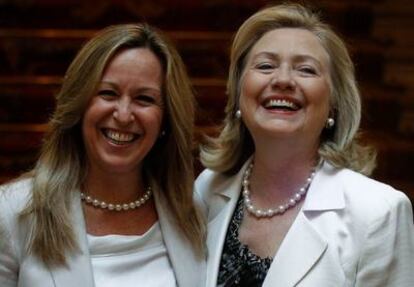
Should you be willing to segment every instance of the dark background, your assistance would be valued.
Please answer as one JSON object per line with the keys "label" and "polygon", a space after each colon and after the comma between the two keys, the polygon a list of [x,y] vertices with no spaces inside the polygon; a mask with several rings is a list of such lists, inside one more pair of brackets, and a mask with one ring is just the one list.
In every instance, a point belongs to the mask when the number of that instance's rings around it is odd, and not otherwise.
{"label": "dark background", "polygon": [[[196,90],[199,107],[196,123],[196,138],[204,132],[214,134],[222,118],[225,101],[225,83],[228,67],[228,54],[232,36],[242,22],[260,8],[278,1],[250,0],[211,0],[207,1],[185,0],[155,0],[147,1],[117,0],[88,1],[76,0],[20,0],[10,1],[0,0],[0,184],[31,168],[36,159],[43,134],[47,128],[46,123],[54,106],[54,95],[58,89],[64,72],[80,47],[95,31],[111,24],[145,21],[162,29],[173,39],[185,61]],[[374,177],[388,183],[405,192],[414,200],[414,75],[414,6],[411,0],[327,0],[307,2],[322,11],[324,18],[345,38],[357,68],[357,77],[362,93],[364,139],[377,147],[379,152],[378,165]]]}

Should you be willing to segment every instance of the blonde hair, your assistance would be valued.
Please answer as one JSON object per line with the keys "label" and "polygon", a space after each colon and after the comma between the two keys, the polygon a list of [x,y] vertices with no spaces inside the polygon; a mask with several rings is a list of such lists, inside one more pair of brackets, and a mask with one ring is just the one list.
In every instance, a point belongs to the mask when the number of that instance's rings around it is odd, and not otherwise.
{"label": "blonde hair", "polygon": [[159,58],[164,70],[163,95],[165,106],[163,129],[167,132],[155,145],[144,160],[145,176],[155,192],[164,197],[169,204],[170,212],[177,224],[191,244],[196,254],[203,255],[204,237],[203,219],[193,203],[193,172],[192,141],[194,112],[193,107],[193,92],[183,63],[176,50],[160,32],[145,24],[126,24],[108,27],[97,34],[83,46],[68,69],[61,88],[56,98],[56,108],[50,123],[50,128],[46,135],[39,159],[32,172],[33,178],[32,199],[28,206],[21,214],[22,221],[30,214],[33,219],[33,228],[29,246],[29,251],[35,254],[47,265],[65,265],[67,252],[77,252],[78,246],[70,218],[71,212],[81,212],[81,210],[71,210],[74,191],[79,189],[87,173],[85,162],[86,158],[81,131],[81,121],[90,98],[94,95],[105,68],[112,57],[122,49],[141,47],[148,48]]}
{"label": "blonde hair", "polygon": [[370,174],[375,166],[375,151],[370,147],[361,145],[358,141],[358,132],[361,115],[361,101],[354,74],[354,67],[344,42],[338,36],[329,26],[321,21],[318,15],[307,8],[298,4],[284,4],[266,8],[254,14],[244,22],[235,35],[231,51],[229,76],[227,84],[228,102],[225,110],[226,114],[224,121],[224,126],[218,138],[209,138],[207,143],[201,147],[201,162],[208,168],[224,173],[233,174],[238,171],[245,160],[253,154],[255,148],[251,135],[242,121],[236,119],[235,114],[238,109],[238,104],[243,71],[245,67],[245,62],[252,47],[266,32],[280,28],[298,28],[308,30],[316,36],[329,55],[330,61],[331,92],[330,113],[334,118],[336,123],[332,130],[325,129],[322,133],[321,143],[318,152],[321,158],[339,168],[346,167],[365,174]]}

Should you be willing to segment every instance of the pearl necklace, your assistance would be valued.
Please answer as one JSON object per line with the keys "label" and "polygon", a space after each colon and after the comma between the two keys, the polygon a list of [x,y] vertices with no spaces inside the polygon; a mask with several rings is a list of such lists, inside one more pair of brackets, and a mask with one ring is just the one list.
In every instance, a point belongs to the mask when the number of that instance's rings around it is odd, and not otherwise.
{"label": "pearl necklace", "polygon": [[248,212],[257,218],[263,218],[265,217],[270,218],[276,215],[280,215],[289,209],[297,205],[305,195],[315,175],[315,170],[313,170],[308,178],[307,178],[305,186],[299,189],[300,190],[284,204],[281,205],[276,208],[272,208],[264,210],[265,209],[260,209],[254,206],[251,201],[250,196],[250,192],[249,187],[250,183],[249,180],[253,166],[253,161],[248,167],[244,173],[243,177],[242,188],[242,193],[245,207]]}
{"label": "pearl necklace", "polygon": [[136,209],[146,203],[150,198],[152,194],[152,190],[150,186],[148,186],[143,196],[142,196],[136,200],[129,203],[119,204],[107,203],[103,201],[101,201],[86,194],[82,192],[80,193],[81,199],[84,202],[97,208],[106,209],[110,211],[124,211]]}

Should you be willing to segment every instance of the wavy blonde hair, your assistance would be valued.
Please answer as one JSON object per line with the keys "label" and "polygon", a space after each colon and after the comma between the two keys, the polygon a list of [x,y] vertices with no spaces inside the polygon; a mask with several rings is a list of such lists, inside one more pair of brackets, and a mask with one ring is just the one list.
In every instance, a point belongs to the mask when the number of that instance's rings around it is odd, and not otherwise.
{"label": "wavy blonde hair", "polygon": [[227,85],[228,100],[225,112],[224,126],[218,138],[209,138],[206,144],[201,147],[201,161],[203,165],[216,171],[231,174],[236,173],[247,158],[253,154],[255,149],[252,137],[243,122],[235,118],[235,114],[238,109],[241,82],[246,60],[253,46],[266,32],[280,28],[296,28],[308,30],[316,36],[328,54],[330,59],[331,96],[330,105],[330,113],[334,118],[336,123],[333,129],[323,131],[320,146],[318,152],[321,158],[326,160],[338,168],[346,167],[365,174],[370,174],[375,166],[376,153],[372,147],[360,145],[358,137],[361,115],[361,102],[358,88],[355,79],[354,66],[344,42],[329,26],[321,21],[319,15],[299,4],[284,4],[266,8],[254,14],[244,22],[237,32],[232,45],[230,61],[230,67]]}
{"label": "wavy blonde hair", "polygon": [[197,255],[203,256],[204,234],[203,220],[193,202],[193,171],[192,142],[194,113],[193,102],[193,92],[183,63],[175,48],[160,32],[145,24],[126,24],[108,27],[97,34],[83,46],[67,70],[61,89],[56,98],[56,109],[49,124],[50,128],[46,135],[39,159],[31,173],[33,177],[32,199],[28,206],[21,214],[23,221],[29,214],[33,221],[29,249],[47,265],[65,265],[67,252],[77,252],[78,246],[70,218],[71,212],[82,212],[78,210],[71,210],[74,191],[79,189],[87,173],[85,152],[81,130],[81,121],[90,98],[94,95],[106,66],[113,56],[122,49],[141,47],[150,49],[159,59],[163,66],[164,73],[163,94],[165,105],[165,118],[163,126],[166,133],[155,145],[144,160],[145,176],[152,186],[154,191],[165,197],[169,204],[170,212]]}

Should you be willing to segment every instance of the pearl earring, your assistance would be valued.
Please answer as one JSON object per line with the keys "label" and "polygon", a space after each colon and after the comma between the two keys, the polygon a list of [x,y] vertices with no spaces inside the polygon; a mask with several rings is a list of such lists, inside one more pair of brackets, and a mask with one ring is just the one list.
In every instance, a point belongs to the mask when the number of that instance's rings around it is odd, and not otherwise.
{"label": "pearl earring", "polygon": [[166,133],[165,130],[162,130],[159,135],[159,139],[160,138],[164,137]]}
{"label": "pearl earring", "polygon": [[329,117],[326,122],[325,127],[328,129],[332,128],[335,124],[335,120],[333,118]]}
{"label": "pearl earring", "polygon": [[241,119],[241,111],[239,110],[237,110],[235,114],[236,119]]}

